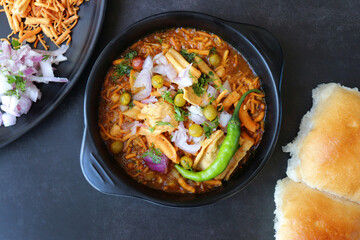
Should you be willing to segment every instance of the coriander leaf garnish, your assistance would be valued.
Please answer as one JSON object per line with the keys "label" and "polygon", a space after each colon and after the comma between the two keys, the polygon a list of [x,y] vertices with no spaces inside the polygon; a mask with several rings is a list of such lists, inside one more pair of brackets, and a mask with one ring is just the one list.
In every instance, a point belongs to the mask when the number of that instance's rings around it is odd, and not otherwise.
{"label": "coriander leaf garnish", "polygon": [[137,51],[134,50],[132,51],[127,52],[125,56],[125,60],[131,60],[138,55]]}
{"label": "coriander leaf garnish", "polygon": [[210,138],[211,135],[213,131],[213,129],[217,128],[219,124],[218,117],[216,117],[213,121],[209,122],[205,122],[201,125],[203,125],[204,133],[206,137],[206,138]]}
{"label": "coriander leaf garnish", "polygon": [[156,126],[162,126],[167,125],[172,127],[175,128],[170,122],[157,121],[156,124]]}
{"label": "coriander leaf garnish", "polygon": [[[206,88],[208,84],[211,80],[206,74],[202,74],[200,78],[199,77],[198,82],[193,84],[192,87],[193,90],[196,95],[200,97],[206,92]],[[213,72],[209,72],[209,74],[211,73]]]}
{"label": "coriander leaf garnish", "polygon": [[179,107],[174,105],[175,115],[175,120],[178,121],[185,121],[185,119],[188,115],[188,113],[186,111]]}
{"label": "coriander leaf garnish", "polygon": [[15,49],[16,50],[20,48],[21,44],[19,43],[20,42],[15,39],[12,39],[11,46],[12,44],[13,49]]}
{"label": "coriander leaf garnish", "polygon": [[149,127],[150,132],[153,133],[153,132],[157,126],[162,126],[167,125],[172,127],[175,128],[170,122],[157,121],[154,127]]}
{"label": "coriander leaf garnish", "polygon": [[50,55],[43,55],[42,61],[47,61],[49,59]]}
{"label": "coriander leaf garnish", "polygon": [[[209,96],[210,97],[209,105],[211,105],[213,101],[215,100],[215,97],[214,96],[211,96],[211,97]],[[210,94],[209,94],[210,95]]]}
{"label": "coriander leaf garnish", "polygon": [[216,53],[216,48],[214,47],[212,47],[209,52],[209,56],[214,53]]}
{"label": "coriander leaf garnish", "polygon": [[160,44],[162,44],[163,40],[162,39],[158,37],[157,39]]}
{"label": "coriander leaf garnish", "polygon": [[24,78],[20,76],[21,72],[20,71],[19,75],[13,75],[15,76],[9,75],[7,75],[7,82],[10,84],[15,84],[15,89],[9,90],[6,93],[5,91],[5,95],[10,96],[15,95],[19,100],[20,98],[20,91],[23,92],[25,92],[26,88],[26,80],[24,80]]}
{"label": "coriander leaf garnish", "polygon": [[172,104],[174,103],[173,98],[172,99],[170,91],[166,91],[161,93],[161,98],[162,96],[163,100],[168,102]]}
{"label": "coriander leaf garnish", "polygon": [[154,147],[153,143],[150,148],[141,156],[142,158],[149,157],[150,157],[155,164],[159,164],[161,163],[161,159],[162,153],[160,149]]}
{"label": "coriander leaf garnish", "polygon": [[128,52],[125,54],[125,59],[119,64],[118,64],[115,66],[114,67],[116,74],[114,77],[115,78],[119,78],[126,74],[128,77],[130,73],[130,72],[133,68],[131,66],[131,60],[138,55],[137,51],[133,50]]}
{"label": "coriander leaf garnish", "polygon": [[185,119],[188,115],[188,113],[180,107],[176,106],[174,103],[174,101],[170,94],[171,94],[170,91],[166,91],[162,93],[161,96],[164,100],[170,103],[174,106],[175,116],[175,120],[178,121],[185,121]]}
{"label": "coriander leaf garnish", "polygon": [[123,62],[119,64],[114,67],[116,73],[116,77],[121,77],[126,74],[127,75],[129,75],[131,70],[133,69],[129,64],[124,61]]}
{"label": "coriander leaf garnish", "polygon": [[183,48],[180,52],[181,55],[189,62],[193,62],[194,59],[196,55],[196,53],[189,53],[185,50]]}

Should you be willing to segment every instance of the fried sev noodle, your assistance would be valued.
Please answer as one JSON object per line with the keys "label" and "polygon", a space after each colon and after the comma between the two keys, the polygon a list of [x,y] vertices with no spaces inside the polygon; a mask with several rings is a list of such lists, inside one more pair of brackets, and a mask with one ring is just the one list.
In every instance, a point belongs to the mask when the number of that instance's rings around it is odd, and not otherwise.
{"label": "fried sev noodle", "polygon": [[8,40],[13,35],[18,34],[20,44],[25,40],[29,43],[33,43],[36,49],[39,42],[47,51],[49,47],[44,40],[44,35],[51,39],[54,44],[58,46],[64,42],[68,45],[71,40],[71,31],[77,24],[79,17],[77,13],[81,4],[85,1],[83,0],[0,0],[0,5],[4,8],[0,11],[5,12],[10,27],[12,31],[8,36]]}
{"label": "fried sev noodle", "polygon": [[[151,43],[141,40],[133,44],[130,48],[132,49],[139,48],[139,55],[144,55],[145,58],[150,55],[155,55],[161,51],[165,54],[171,47],[178,51],[185,48],[189,53],[194,52],[200,55],[208,55],[211,48],[214,47],[222,54],[221,64],[214,70],[219,76],[223,83],[229,79],[231,91],[235,91],[242,95],[248,90],[261,87],[259,77],[249,77],[245,74],[241,72],[232,75],[228,70],[229,66],[236,68],[239,63],[238,55],[229,51],[227,44],[216,35],[200,31],[182,28],[178,28],[175,36],[168,37],[160,43]],[[138,145],[143,148],[144,152],[149,149],[151,144],[147,142],[145,137],[138,134],[139,133],[132,134],[130,130],[123,130],[115,136],[111,136],[110,132],[113,125],[117,123],[120,127],[125,123],[133,122],[134,120],[122,114],[119,108],[120,104],[112,102],[111,97],[114,94],[120,94],[119,91],[123,89],[130,89],[128,77],[124,75],[115,81],[109,80],[114,73],[114,69],[111,69],[105,77],[104,86],[101,92],[101,97],[107,104],[107,109],[99,122],[103,140],[116,139],[121,139],[125,143],[124,152],[124,159],[132,159],[137,164],[131,165],[131,169],[135,168],[140,171],[144,167],[139,163],[142,161],[137,158],[138,154],[132,146]],[[252,93],[244,100],[244,106],[249,110],[251,114],[257,113],[254,117],[254,122],[260,122],[259,131],[247,135],[254,141],[254,145],[259,145],[264,127],[265,107],[263,94]],[[199,184],[203,184],[210,188],[223,185],[220,180],[210,180]],[[215,101],[218,106],[221,106],[229,91],[225,90],[219,95]],[[180,177],[177,182],[186,190],[190,192],[195,192],[194,188],[190,186]],[[151,96],[160,96],[159,92],[153,88]],[[142,108],[144,104],[133,100],[134,104]],[[141,173],[136,173],[133,177],[137,176]],[[116,65],[117,61],[112,62]]]}

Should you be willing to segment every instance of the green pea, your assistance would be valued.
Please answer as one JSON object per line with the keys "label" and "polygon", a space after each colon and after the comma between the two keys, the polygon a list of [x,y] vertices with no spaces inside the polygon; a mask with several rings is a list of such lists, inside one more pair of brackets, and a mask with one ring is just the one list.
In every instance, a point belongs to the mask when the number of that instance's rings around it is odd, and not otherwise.
{"label": "green pea", "polygon": [[203,111],[204,116],[210,121],[213,121],[217,116],[217,111],[215,107],[216,106],[210,105],[209,105],[205,107]]}
{"label": "green pea", "polygon": [[194,124],[190,126],[189,129],[189,134],[194,137],[199,137],[203,135],[203,129],[200,125],[196,124]]}
{"label": "green pea", "polygon": [[178,94],[176,95],[174,100],[174,104],[179,107],[183,107],[186,103],[186,101],[183,96],[184,96],[184,95],[180,93],[181,94]]}
{"label": "green pea", "polygon": [[110,146],[110,151],[114,154],[119,154],[123,149],[123,142],[116,140],[118,141],[114,141]]}
{"label": "green pea", "polygon": [[220,65],[221,61],[221,57],[217,54],[215,53],[211,55],[210,54],[209,61],[211,65],[216,67]]}
{"label": "green pea", "polygon": [[152,77],[152,85],[154,88],[158,88],[157,89],[162,87],[164,82],[164,78],[160,75],[156,75]]}
{"label": "green pea", "polygon": [[131,94],[127,92],[123,92],[125,93],[122,93],[120,97],[120,101],[121,105],[124,105],[125,106],[129,104],[131,100]]}
{"label": "green pea", "polygon": [[181,156],[180,163],[183,167],[184,168],[188,170],[192,168],[193,164],[193,159],[187,156],[183,156],[182,158]]}

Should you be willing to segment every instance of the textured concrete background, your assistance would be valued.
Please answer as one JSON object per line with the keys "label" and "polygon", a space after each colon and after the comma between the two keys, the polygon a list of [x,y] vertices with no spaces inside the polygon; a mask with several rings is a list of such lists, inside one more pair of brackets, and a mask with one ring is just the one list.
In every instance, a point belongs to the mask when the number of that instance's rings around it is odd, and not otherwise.
{"label": "textured concrete background", "polygon": [[[335,81],[351,87],[360,87],[359,77],[360,73],[360,2],[355,0],[349,1],[287,1],[258,0],[244,1],[186,0],[182,1],[166,0],[151,1],[145,0],[109,0],[102,32],[96,47],[95,53],[78,83],[58,108],[36,127],[21,138],[0,150],[0,240],[21,239],[169,239],[273,239],[273,213],[274,209],[273,194],[276,180],[285,176],[286,162],[288,157],[280,148],[295,137],[301,118],[311,108],[311,89],[321,83]],[[172,209],[161,207],[136,199],[106,196],[93,189],[82,176],[79,163],[80,148],[83,128],[83,97],[88,74],[96,57],[106,45],[117,33],[137,20],[150,15],[171,10],[190,10],[206,13],[226,19],[263,26],[277,37],[283,49],[285,63],[282,89],[283,111],[283,122],[279,140],[274,154],[259,176],[241,192],[231,198],[207,207],[192,209]]]}

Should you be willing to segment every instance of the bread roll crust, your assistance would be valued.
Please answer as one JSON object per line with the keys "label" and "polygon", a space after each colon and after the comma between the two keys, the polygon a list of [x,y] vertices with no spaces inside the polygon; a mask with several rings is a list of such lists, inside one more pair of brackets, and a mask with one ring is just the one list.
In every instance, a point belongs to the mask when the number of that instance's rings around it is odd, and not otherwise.
{"label": "bread roll crust", "polygon": [[331,240],[351,240],[360,239],[360,206],[353,202],[334,197],[328,194],[310,188],[304,184],[295,182],[287,178],[278,181],[275,191],[276,217],[275,229],[276,231],[276,240]]}
{"label": "bread roll crust", "polygon": [[292,157],[289,160],[287,173],[290,178],[296,181],[301,181],[312,187],[341,196],[356,202],[360,204],[360,93],[355,89],[351,89],[342,87],[338,84],[331,83],[321,85],[313,91],[314,105],[311,111],[305,115],[300,127],[299,134],[295,140],[284,148],[284,151],[290,152]]}

